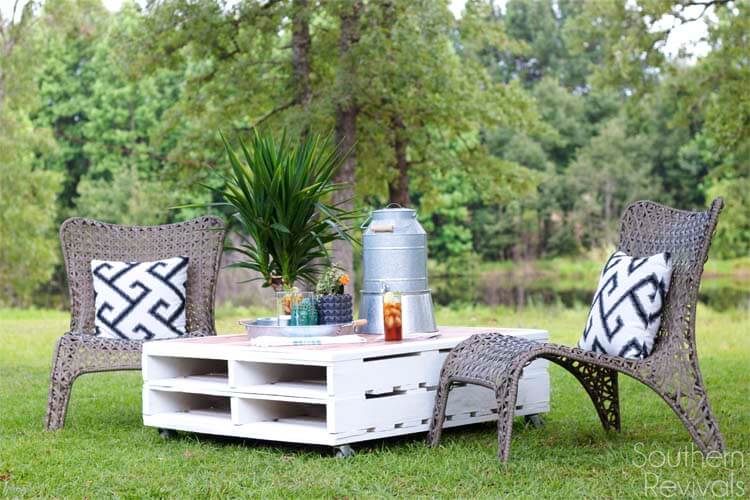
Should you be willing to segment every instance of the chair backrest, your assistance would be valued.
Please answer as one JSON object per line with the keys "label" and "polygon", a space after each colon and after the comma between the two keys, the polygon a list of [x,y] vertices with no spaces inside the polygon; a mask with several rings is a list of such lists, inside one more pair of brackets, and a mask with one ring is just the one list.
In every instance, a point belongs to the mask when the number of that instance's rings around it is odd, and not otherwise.
{"label": "chair backrest", "polygon": [[719,214],[723,206],[723,200],[717,197],[707,211],[698,212],[678,210],[648,201],[638,201],[626,208],[621,220],[619,249],[632,256],[646,256],[664,252],[670,252],[674,267],[671,283],[663,310],[661,324],[652,354],[648,359],[660,357],[664,355],[695,360],[695,313],[702,273]]}
{"label": "chair backrest", "polygon": [[186,318],[188,335],[192,332],[214,333],[214,304],[215,288],[225,232],[222,219],[212,216],[204,216],[188,221],[168,225],[136,227],[110,224],[84,218],[72,218],[65,221],[60,227],[60,237],[68,281],[71,306],[71,331],[79,333],[94,333],[95,311],[93,281],[90,265],[92,260],[135,261],[150,261],[179,256],[188,256],[188,277],[186,285]]}

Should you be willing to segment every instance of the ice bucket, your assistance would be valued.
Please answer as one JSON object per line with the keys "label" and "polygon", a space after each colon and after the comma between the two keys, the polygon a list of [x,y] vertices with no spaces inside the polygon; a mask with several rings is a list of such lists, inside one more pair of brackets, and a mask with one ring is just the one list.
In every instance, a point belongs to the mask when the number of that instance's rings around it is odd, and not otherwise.
{"label": "ice bucket", "polygon": [[384,330],[383,319],[383,294],[387,291],[401,292],[402,305],[402,334],[433,332],[437,330],[434,315],[427,275],[427,240],[425,231],[417,220],[415,210],[406,208],[386,208],[373,211],[368,221],[363,224],[363,287],[360,293],[359,318],[369,320],[362,333],[382,334]]}

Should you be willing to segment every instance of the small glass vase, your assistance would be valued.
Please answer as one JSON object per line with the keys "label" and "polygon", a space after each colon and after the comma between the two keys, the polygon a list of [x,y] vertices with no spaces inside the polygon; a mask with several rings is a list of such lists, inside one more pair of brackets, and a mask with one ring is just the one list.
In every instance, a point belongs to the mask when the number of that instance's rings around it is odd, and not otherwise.
{"label": "small glass vase", "polygon": [[318,317],[317,318],[316,298],[313,292],[285,291],[276,293],[276,297],[277,315],[280,326],[286,325],[295,326],[306,326],[317,325]]}

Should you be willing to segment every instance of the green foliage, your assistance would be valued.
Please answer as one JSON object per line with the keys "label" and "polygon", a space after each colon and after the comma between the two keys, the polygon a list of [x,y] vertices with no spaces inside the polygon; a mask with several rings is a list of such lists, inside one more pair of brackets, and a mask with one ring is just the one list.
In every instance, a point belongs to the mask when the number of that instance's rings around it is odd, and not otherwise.
{"label": "green foliage", "polygon": [[231,168],[226,184],[215,192],[224,200],[219,205],[230,209],[229,223],[239,222],[243,244],[229,249],[241,254],[245,259],[231,266],[256,271],[262,275],[265,287],[274,284],[274,278],[281,278],[284,286],[292,286],[299,280],[314,287],[317,276],[329,260],[326,245],[338,240],[354,241],[347,223],[359,217],[357,212],[345,210],[326,201],[336,191],[346,186],[332,182],[333,178],[343,159],[331,145],[329,140],[313,134],[298,142],[288,139],[285,133],[278,142],[271,134],[262,134],[254,129],[248,148],[240,139],[242,160],[225,139],[225,146]]}
{"label": "green foliage", "polygon": [[[641,94],[649,93],[661,83],[660,74],[679,74],[685,64],[675,64],[660,51],[674,27],[699,20],[709,25],[708,41],[712,50],[691,68],[689,77],[682,77],[681,100],[685,116],[701,111],[705,112],[707,129],[724,145],[735,146],[748,139],[750,132],[750,102],[746,91],[750,75],[750,64],[746,58],[750,34],[750,4],[743,1],[716,2],[712,9],[707,9],[715,2],[696,3],[686,0],[673,2],[663,1],[627,2],[585,2],[584,7],[571,26],[576,26],[571,37],[576,42],[573,46],[579,49],[597,45],[604,56],[604,63],[597,66],[594,80],[601,84],[614,86]],[[691,4],[698,7],[697,11],[690,12],[686,10]]]}
{"label": "green foliage", "polygon": [[[128,40],[136,29],[139,16],[132,5],[128,5],[116,16],[111,16],[97,4],[89,5],[80,0],[70,7],[79,12],[64,24],[65,30],[48,44],[46,66],[40,84],[41,99],[51,104],[41,109],[34,118],[37,123],[53,129],[61,145],[56,153],[43,158],[44,168],[65,174],[65,184],[60,196],[61,218],[76,215],[103,219],[111,222],[140,225],[162,223],[171,217],[166,208],[175,204],[177,196],[191,189],[181,186],[182,181],[189,185],[193,179],[182,174],[182,168],[168,157],[179,129],[165,132],[163,126],[164,112],[173,105],[179,93],[179,80],[174,72],[160,70],[144,77],[132,79],[126,56]],[[55,15],[60,6],[53,3],[49,7]]]}
{"label": "green foliage", "polygon": [[506,43],[498,44],[485,54],[484,61],[490,67],[495,78],[505,82],[520,80],[528,87],[532,88],[543,79],[554,79],[569,90],[579,90],[586,89],[588,85],[587,78],[593,66],[599,63],[601,56],[598,50],[577,51],[570,48],[571,39],[569,35],[571,20],[578,15],[582,7],[582,2],[566,0],[559,1],[509,0],[502,11],[493,4],[493,11],[490,17],[495,23],[501,22],[507,35]]}
{"label": "green foliage", "polygon": [[736,158],[729,157],[725,165],[718,168],[707,183],[707,197],[712,198],[720,196],[724,197],[725,205],[717,229],[712,246],[712,254],[720,258],[728,258],[750,256],[750,164],[746,161],[740,164],[735,164]]}
{"label": "green foliage", "polygon": [[431,258],[441,262],[451,259],[461,259],[472,253],[472,239],[468,224],[471,217],[468,205],[472,202],[479,200],[478,195],[468,180],[466,172],[458,171],[443,176],[438,172],[434,173],[432,182],[437,188],[437,196],[432,195],[420,201],[423,212],[419,214],[424,228],[429,235],[428,242],[428,252]]}
{"label": "green foliage", "polygon": [[29,1],[17,14],[17,18],[5,18],[0,14],[0,304],[28,305],[36,289],[51,278],[57,258],[54,221],[56,212],[55,198],[61,178],[57,175],[34,168],[35,156],[48,153],[54,148],[54,142],[47,130],[35,127],[29,117],[40,105],[34,81],[39,69],[29,62],[41,46],[42,40],[34,24],[36,4]]}
{"label": "green foliage", "polygon": [[42,105],[30,116],[36,126],[50,130],[55,136],[57,148],[37,159],[37,164],[45,170],[56,172],[62,176],[62,187],[58,193],[58,221],[77,214],[74,209],[78,183],[88,170],[92,160],[84,153],[84,147],[90,138],[85,130],[95,81],[98,77],[98,70],[91,63],[106,27],[108,14],[100,2],[81,0],[77,1],[58,0],[45,3],[42,18],[45,22],[55,19],[56,29],[45,29],[46,39],[38,54],[39,59],[38,94]]}
{"label": "green foliage", "polygon": [[81,180],[77,188],[79,196],[76,201],[76,213],[82,216],[87,216],[110,222],[132,225],[155,225],[163,222],[168,218],[167,206],[173,198],[170,193],[169,185],[165,182],[144,180],[136,168],[132,166],[128,168],[117,168],[110,179],[101,178],[95,179],[88,177]]}
{"label": "green foliage", "polygon": [[[697,3],[681,0],[677,2],[656,1],[623,3],[613,2],[587,2],[576,20],[571,38],[576,40],[578,48],[596,45],[603,55],[606,63],[598,66],[592,81],[623,90],[634,97],[628,106],[634,125],[653,138],[652,153],[653,173],[662,181],[665,201],[691,207],[703,205],[707,197],[726,196],[727,208],[720,221],[716,245],[723,256],[735,256],[748,251],[746,197],[748,181],[747,163],[750,157],[750,62],[746,56],[750,40],[750,3],[733,1]],[[682,51],[682,60],[671,61],[660,51],[674,27],[698,21],[708,24],[707,42],[711,50],[703,57],[690,61],[692,54]]]}
{"label": "green foliage", "polygon": [[[532,131],[539,123],[537,110],[529,96],[519,85],[495,82],[481,62],[480,55],[487,45],[504,39],[500,25],[484,23],[481,10],[471,10],[457,23],[444,2],[421,1],[417,2],[400,1],[389,4],[373,3],[371,15],[357,46],[357,58],[367,62],[357,68],[357,91],[363,120],[357,150],[361,165],[357,180],[357,195],[378,195],[382,198],[386,187],[404,174],[398,171],[394,148],[388,146],[398,139],[407,143],[406,164],[411,188],[424,200],[439,196],[435,176],[444,177],[461,170],[468,174],[462,180],[489,202],[511,199],[518,194],[532,191],[536,181],[525,169],[491,155],[481,136],[484,130],[502,126]],[[393,123],[403,123],[403,129],[393,127]]]}
{"label": "green foliage", "polygon": [[652,94],[643,97],[638,106],[632,110],[627,129],[631,134],[648,137],[650,144],[646,158],[652,165],[651,176],[661,184],[658,195],[663,203],[685,208],[702,208],[705,203],[705,193],[700,187],[701,183],[711,169],[716,166],[716,159],[709,152],[708,145],[691,131],[690,125],[677,118],[680,104],[679,94],[682,80],[689,77],[689,71],[668,79]]}
{"label": "green foliage", "polygon": [[726,205],[718,227],[713,245],[715,254],[720,258],[729,258],[749,255],[750,251],[750,209],[750,177],[729,178],[716,181],[708,190],[709,197],[725,196]]}
{"label": "green foliage", "polygon": [[548,2],[523,1],[514,0],[507,3],[504,19],[508,36],[526,45],[526,50],[512,58],[512,64],[508,66],[514,69],[514,73],[507,76],[518,77],[529,84],[538,80],[548,73],[559,73],[560,67],[563,62],[565,46],[559,40],[559,20],[553,10],[553,5]]}
{"label": "green foliage", "polygon": [[[750,67],[747,56],[750,10],[749,2],[710,2],[699,22],[707,22],[709,53],[667,57],[662,50],[672,25],[684,24],[704,10],[688,1],[583,2],[572,0],[469,0],[461,17],[452,16],[448,0],[363,1],[348,48],[342,46],[345,21],[357,3],[348,1],[308,3],[292,0],[221,2],[217,0],[166,0],[143,5],[126,2],[118,13],[111,13],[97,0],[45,0],[43,4],[29,1],[13,22],[2,12],[3,50],[0,54],[0,115],[5,158],[12,158],[5,189],[24,199],[44,199],[40,247],[51,255],[58,251],[51,229],[66,217],[80,215],[128,224],[155,224],[194,216],[218,199],[201,185],[220,188],[224,148],[214,129],[240,136],[259,124],[269,130],[287,129],[293,138],[313,130],[339,130],[339,110],[350,105],[356,112],[350,144],[356,144],[343,178],[354,181],[354,207],[379,207],[394,199],[415,207],[430,233],[430,253],[446,269],[468,269],[479,255],[484,259],[517,259],[571,255],[606,246],[612,240],[620,210],[630,199],[645,197],[685,209],[703,208],[711,196],[724,196],[728,205],[720,221],[715,250],[726,256],[748,253],[746,198],[750,144]],[[295,69],[300,47],[294,45],[293,28],[300,18],[308,23],[309,99],[299,99],[300,76]],[[24,296],[47,276],[57,260],[56,276],[62,276],[58,257],[40,260]],[[42,196],[32,185],[47,186],[52,178],[59,184]],[[23,269],[15,253],[6,269]],[[187,203],[194,207],[167,212],[166,207]]]}
{"label": "green foliage", "polygon": [[627,204],[638,199],[652,198],[654,193],[653,184],[650,179],[651,167],[648,161],[651,142],[647,136],[627,134],[623,117],[618,117],[606,122],[597,136],[586,146],[580,149],[574,162],[570,168],[570,187],[577,195],[576,206],[576,215],[582,218],[577,221],[581,237],[587,240],[588,246],[597,242],[614,242],[618,228],[617,221]]}
{"label": "green foliage", "polygon": [[11,114],[6,110],[0,120],[0,174],[0,304],[28,305],[36,288],[44,284],[51,278],[54,266],[58,260],[54,219],[56,211],[55,197],[61,180],[59,175],[32,168],[37,132],[29,122],[15,113]]}
{"label": "green foliage", "polygon": [[[748,61],[748,47],[750,47],[750,2],[733,2],[731,8],[717,9],[717,22],[709,24],[709,40],[712,49],[695,69],[694,87],[688,103],[704,109],[706,133],[715,138],[725,151],[745,147],[750,140],[750,93],[747,88],[750,81],[750,61]],[[705,99],[706,94],[710,95],[710,99]]]}
{"label": "green foliage", "polygon": [[510,250],[513,246],[517,236],[510,226],[510,220],[506,215],[506,206],[495,206],[483,207],[474,208],[471,224],[473,246],[480,257],[487,261],[495,261],[510,258],[511,254]]}

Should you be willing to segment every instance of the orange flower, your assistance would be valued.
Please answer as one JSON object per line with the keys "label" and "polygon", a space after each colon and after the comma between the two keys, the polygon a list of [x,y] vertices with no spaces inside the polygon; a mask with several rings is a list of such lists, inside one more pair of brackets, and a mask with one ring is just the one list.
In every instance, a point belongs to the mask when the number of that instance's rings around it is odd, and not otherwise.
{"label": "orange flower", "polygon": [[347,274],[343,274],[339,279],[339,283],[342,285],[346,285],[348,284],[350,280],[348,275]]}

